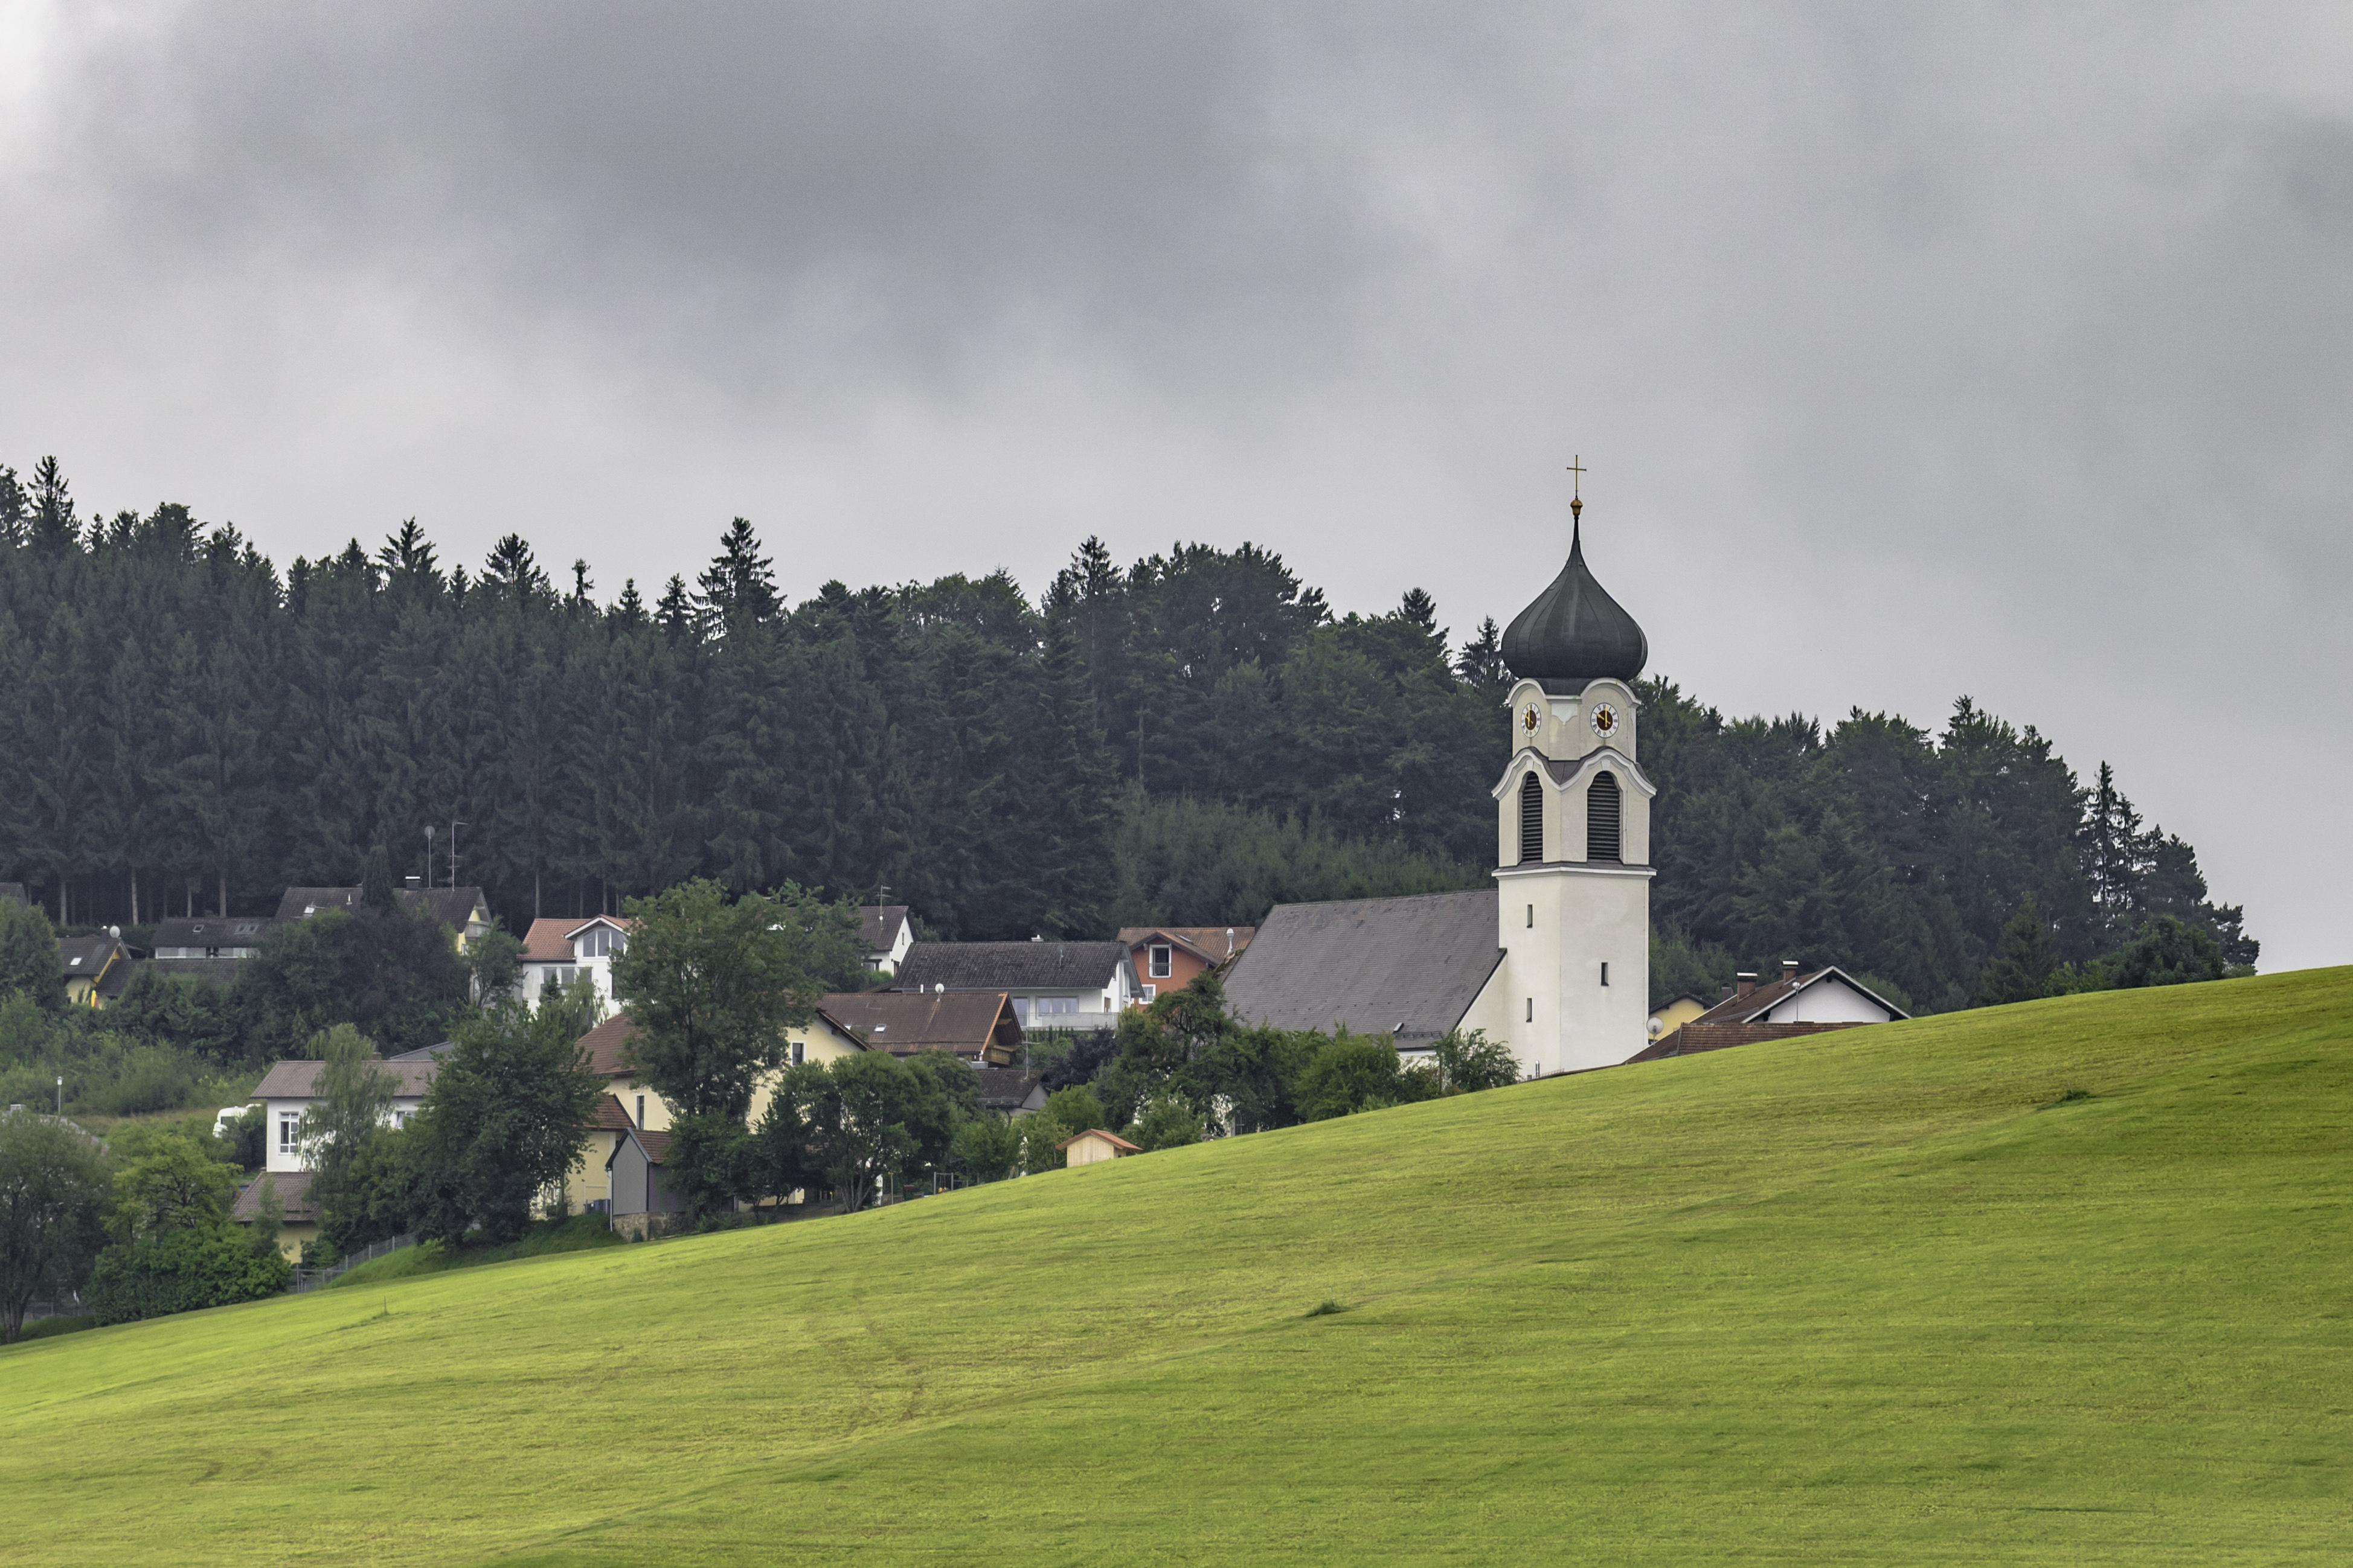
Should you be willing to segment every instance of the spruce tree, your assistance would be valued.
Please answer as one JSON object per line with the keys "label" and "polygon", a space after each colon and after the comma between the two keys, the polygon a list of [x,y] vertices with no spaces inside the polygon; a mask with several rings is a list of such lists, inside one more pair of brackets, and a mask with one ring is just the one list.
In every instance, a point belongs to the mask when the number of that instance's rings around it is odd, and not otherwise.
{"label": "spruce tree", "polygon": [[2038,999],[2047,994],[2055,963],[2049,931],[2031,892],[2004,928],[1998,945],[1978,985],[1977,1005],[1987,1006]]}

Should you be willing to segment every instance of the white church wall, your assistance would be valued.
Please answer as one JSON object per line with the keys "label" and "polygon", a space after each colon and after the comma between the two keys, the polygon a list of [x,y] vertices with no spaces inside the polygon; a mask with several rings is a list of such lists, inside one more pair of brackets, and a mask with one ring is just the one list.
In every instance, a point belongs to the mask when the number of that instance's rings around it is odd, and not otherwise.
{"label": "white church wall", "polygon": [[1648,869],[1555,865],[1539,868],[1499,870],[1499,941],[1507,956],[1474,1010],[1504,1011],[1504,1023],[1489,1028],[1490,1037],[1510,1040],[1526,1075],[1538,1076],[1614,1065],[1641,1051],[1648,1038]]}

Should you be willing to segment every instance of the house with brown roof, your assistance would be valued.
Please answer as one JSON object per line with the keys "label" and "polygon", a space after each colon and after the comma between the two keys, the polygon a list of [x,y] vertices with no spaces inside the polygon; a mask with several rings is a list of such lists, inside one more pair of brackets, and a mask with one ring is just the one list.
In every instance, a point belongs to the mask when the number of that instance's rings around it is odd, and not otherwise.
{"label": "house with brown roof", "polygon": [[[266,1112],[265,1171],[283,1176],[312,1169],[314,1151],[308,1146],[301,1131],[302,1116],[323,1098],[321,1084],[327,1063],[317,1059],[280,1060],[274,1063],[249,1096],[249,1102],[262,1104]],[[396,1084],[395,1094],[383,1123],[389,1127],[405,1127],[419,1108],[439,1065],[428,1049],[378,1061]]]}
{"label": "house with brown roof", "polygon": [[[577,1044],[589,1070],[607,1079],[610,1094],[632,1126],[646,1131],[667,1131],[673,1122],[674,1110],[640,1075],[628,1047],[640,1030],[624,1012],[608,1018],[581,1037]],[[871,1047],[847,1026],[829,1016],[821,1005],[817,1018],[785,1030],[786,1066],[807,1061],[826,1062]],[[771,1074],[755,1084],[748,1120],[756,1126],[773,1096],[775,1079]]]}
{"label": "house with brown roof", "polygon": [[620,1140],[633,1126],[626,1110],[615,1094],[603,1094],[588,1122],[588,1140],[580,1159],[567,1177],[564,1186],[565,1207],[571,1213],[585,1213],[611,1202],[610,1163]]}
{"label": "house with brown roof", "polygon": [[1008,1068],[1022,1059],[1025,1036],[1009,995],[1002,991],[945,991],[922,993],[895,991],[828,994],[819,1003],[820,1018],[868,1047],[903,1057],[925,1050],[945,1050],[976,1065]]}
{"label": "house with brown roof", "polygon": [[608,1015],[617,1008],[611,976],[611,959],[625,950],[635,921],[626,918],[600,915],[581,919],[537,919],[528,929],[520,960],[515,995],[529,1004],[569,984],[579,973],[590,976]]}
{"label": "house with brown roof", "polygon": [[278,1238],[280,1249],[290,1261],[300,1261],[303,1245],[317,1238],[321,1216],[311,1192],[313,1173],[307,1171],[281,1173],[266,1170],[241,1188],[228,1213],[232,1223],[249,1224],[260,1217],[266,1194],[274,1194],[281,1215]]}
{"label": "house with brown roof", "polygon": [[1813,1035],[1903,1019],[1910,1016],[1833,964],[1802,974],[1798,960],[1784,960],[1782,975],[1762,985],[1754,973],[1742,973],[1721,1001],[1628,1059],[1630,1065],[1769,1040]]}
{"label": "house with brown roof", "polygon": [[1051,942],[1037,939],[1028,942],[913,942],[894,977],[894,992],[1005,994],[1024,1030],[1052,1028],[1078,1031],[1116,1026],[1120,1015],[1138,995],[1135,969],[1125,945],[1118,942]]}
{"label": "house with brown roof", "polygon": [[[302,1132],[303,1115],[322,1098],[320,1086],[326,1064],[320,1060],[280,1060],[272,1065],[249,1099],[266,1108],[264,1177],[270,1183],[284,1214],[279,1245],[290,1258],[299,1258],[302,1244],[317,1236],[319,1215],[309,1196],[314,1152]],[[432,1047],[381,1061],[396,1086],[396,1095],[384,1121],[386,1126],[406,1126],[420,1105],[438,1065]],[[230,1211],[232,1219],[246,1224],[259,1216],[262,1181],[259,1177],[243,1191]]]}
{"label": "house with brown roof", "polygon": [[1201,973],[1221,969],[1247,948],[1257,929],[1253,926],[1228,927],[1160,926],[1121,928],[1118,939],[1128,950],[1139,984],[1138,1004],[1148,1003],[1163,992],[1181,990]]}
{"label": "house with brown roof", "polygon": [[1104,1130],[1095,1129],[1076,1134],[1057,1143],[1057,1148],[1065,1152],[1067,1166],[1073,1167],[1109,1161],[1141,1152],[1139,1147]]}

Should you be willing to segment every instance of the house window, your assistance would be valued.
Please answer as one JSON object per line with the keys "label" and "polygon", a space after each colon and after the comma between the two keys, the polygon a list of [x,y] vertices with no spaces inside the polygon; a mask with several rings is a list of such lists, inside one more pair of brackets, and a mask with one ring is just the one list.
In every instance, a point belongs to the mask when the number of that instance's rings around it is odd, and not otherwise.
{"label": "house window", "polygon": [[1155,999],[1157,987],[1150,984],[1145,984],[1141,986],[1141,994],[1144,1001],[1150,1002]]}
{"label": "house window", "polygon": [[1613,773],[1606,771],[1595,774],[1587,794],[1587,860],[1591,861],[1617,861],[1621,858],[1620,810],[1621,791]]}
{"label": "house window", "polygon": [[646,1097],[640,1094],[636,1097],[636,1121],[638,1126],[642,1128],[645,1122],[646,1106]]}
{"label": "house window", "polygon": [[582,959],[604,957],[625,951],[626,936],[608,926],[597,925],[581,935],[576,945],[576,955]]}
{"label": "house window", "polygon": [[1075,1014],[1078,1010],[1078,998],[1074,996],[1051,996],[1036,998],[1032,1005],[1032,1012],[1039,1015],[1058,1015]]}
{"label": "house window", "polygon": [[1520,836],[1519,860],[1521,864],[1538,863],[1544,861],[1543,800],[1542,789],[1535,773],[1531,772],[1525,777],[1520,795]]}
{"label": "house window", "polygon": [[1168,945],[1153,945],[1148,950],[1148,965],[1149,974],[1155,979],[1171,977],[1173,967],[1173,948]]}
{"label": "house window", "polygon": [[802,1065],[805,1058],[805,1047],[804,1042],[797,1040],[791,1043],[790,1058],[792,1065]]}
{"label": "house window", "polygon": [[279,1122],[279,1148],[281,1152],[291,1153],[298,1149],[299,1114],[281,1112]]}

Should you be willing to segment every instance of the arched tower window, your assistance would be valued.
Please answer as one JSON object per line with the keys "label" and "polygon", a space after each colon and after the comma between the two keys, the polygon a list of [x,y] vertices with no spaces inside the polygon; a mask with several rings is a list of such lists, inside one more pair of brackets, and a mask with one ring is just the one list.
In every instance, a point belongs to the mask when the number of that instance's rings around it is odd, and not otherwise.
{"label": "arched tower window", "polygon": [[1544,859],[1543,791],[1536,775],[1532,772],[1525,777],[1520,795],[1520,863],[1541,863]]}
{"label": "arched tower window", "polygon": [[1620,809],[1621,800],[1620,784],[1612,773],[1605,770],[1596,774],[1587,791],[1587,860],[1591,861],[1619,861],[1621,858]]}

